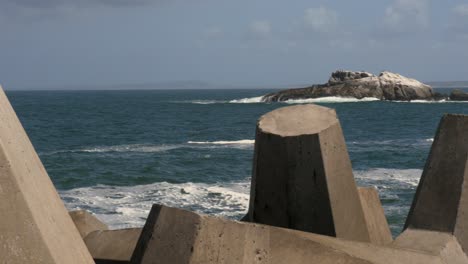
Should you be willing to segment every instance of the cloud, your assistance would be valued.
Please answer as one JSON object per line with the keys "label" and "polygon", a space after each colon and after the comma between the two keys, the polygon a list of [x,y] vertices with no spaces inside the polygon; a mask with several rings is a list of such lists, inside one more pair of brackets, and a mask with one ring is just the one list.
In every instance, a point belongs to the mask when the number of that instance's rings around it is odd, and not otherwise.
{"label": "cloud", "polygon": [[333,10],[325,7],[320,7],[316,8],[310,8],[306,9],[303,20],[305,27],[314,31],[319,32],[328,32],[334,29],[338,23],[338,17],[337,13]]}
{"label": "cloud", "polygon": [[385,14],[383,20],[384,25],[386,29],[397,32],[404,32],[420,30],[428,27],[429,21],[428,0],[395,0],[392,4],[385,9]]}
{"label": "cloud", "polygon": [[268,37],[270,36],[272,31],[270,22],[265,20],[258,20],[260,21],[255,21],[250,24],[249,31],[250,35],[257,38],[263,38]]}
{"label": "cloud", "polygon": [[453,8],[453,12],[457,15],[462,16],[468,16],[468,4],[461,4]]}

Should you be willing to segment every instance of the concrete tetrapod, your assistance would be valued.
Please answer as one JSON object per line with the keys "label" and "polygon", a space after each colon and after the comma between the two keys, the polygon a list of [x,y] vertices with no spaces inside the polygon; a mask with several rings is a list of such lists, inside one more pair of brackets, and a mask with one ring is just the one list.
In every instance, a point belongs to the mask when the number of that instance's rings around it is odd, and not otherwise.
{"label": "concrete tetrapod", "polygon": [[128,263],[130,260],[141,233],[142,228],[127,228],[129,229],[110,230],[96,231],[92,232],[84,238],[86,245],[97,264],[124,263]]}
{"label": "concrete tetrapod", "polygon": [[201,215],[183,210],[158,205],[154,205],[147,220],[131,260],[131,264],[210,264],[225,263],[248,264],[260,263],[269,264],[297,264],[308,263],[333,264],[337,263],[358,264],[370,263],[387,264],[402,264],[406,263],[417,264],[450,263],[440,256],[412,250],[379,246],[367,243],[346,240],[305,232],[252,223],[238,222],[209,216]]}
{"label": "concrete tetrapod", "polygon": [[[464,252],[468,254],[468,153],[468,116],[447,114],[442,117],[427,161],[408,216],[405,225],[404,231],[395,241],[396,245],[407,245],[411,244],[413,248],[438,248],[442,247],[452,240],[459,242]],[[437,247],[431,246],[436,240],[440,241]],[[456,237],[451,239],[447,238],[447,234]],[[426,239],[430,232],[432,239]],[[419,241],[413,243],[407,241]]]}
{"label": "concrete tetrapod", "polygon": [[108,226],[102,222],[90,213],[84,210],[77,210],[75,211],[70,211],[69,214],[78,230],[79,231],[82,238],[84,238],[90,233],[94,231],[101,230],[108,230]]}
{"label": "concrete tetrapod", "polygon": [[387,220],[385,216],[384,210],[381,204],[379,196],[377,190],[373,187],[358,187],[358,191],[364,214],[367,228],[369,231],[370,238],[370,242],[377,245],[385,245],[390,244],[393,240]]}
{"label": "concrete tetrapod", "polygon": [[309,104],[281,108],[268,113],[261,117],[258,122],[256,135],[249,211],[244,221],[259,223],[305,231],[359,241],[370,241],[370,236],[354,179],[351,165],[340,124],[334,109]]}
{"label": "concrete tetrapod", "polygon": [[54,187],[5,94],[0,86],[0,235],[0,259],[2,263],[16,264],[31,263],[84,264],[94,262]]}

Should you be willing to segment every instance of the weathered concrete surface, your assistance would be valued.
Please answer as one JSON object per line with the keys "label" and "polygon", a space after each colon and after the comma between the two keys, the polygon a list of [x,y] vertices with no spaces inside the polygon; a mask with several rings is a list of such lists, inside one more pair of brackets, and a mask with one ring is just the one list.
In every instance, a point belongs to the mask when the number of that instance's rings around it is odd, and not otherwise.
{"label": "weathered concrete surface", "polygon": [[74,211],[68,212],[78,230],[82,238],[84,238],[90,233],[94,231],[101,230],[108,230],[108,226],[102,222],[90,213],[84,210],[78,210]]}
{"label": "weathered concrete surface", "polygon": [[414,250],[425,252],[433,255],[440,256],[445,263],[458,264],[468,263],[468,259],[466,255],[455,237],[449,233],[430,231],[413,229],[409,228],[399,235],[396,240],[392,243],[392,247]]}
{"label": "weathered concrete surface", "polygon": [[353,175],[350,161],[339,121],[334,110],[316,105],[299,105],[277,109],[261,117],[257,126],[249,211],[245,221],[265,224],[294,229],[359,241],[370,241],[369,231],[366,224],[364,214]]}
{"label": "weathered concrete surface", "polygon": [[130,229],[110,230],[96,231],[92,232],[85,237],[84,240],[89,251],[96,262],[104,263],[121,262],[130,261],[132,255],[142,230],[141,228],[128,228]]}
{"label": "weathered concrete surface", "polygon": [[378,193],[376,189],[372,187],[358,187],[358,191],[359,195],[365,218],[367,228],[369,232],[370,240],[371,244],[382,245],[390,244],[393,240],[385,215]]}
{"label": "weathered concrete surface", "polygon": [[0,259],[2,263],[16,264],[35,263],[55,263],[60,264],[67,263],[94,263],[80,235],[63,204],[25,132],[1,87],[0,88],[0,217]]}
{"label": "weathered concrete surface", "polygon": [[408,228],[444,232],[454,235],[462,247],[465,253],[468,252],[468,160],[468,116],[460,115],[445,115],[441,121],[419,184],[404,229]]}
{"label": "weathered concrete surface", "polygon": [[132,264],[155,264],[159,263],[186,264],[238,263],[243,264],[266,263],[271,264],[330,263],[365,263],[400,264],[404,263],[419,264],[446,263],[440,256],[409,250],[379,246],[366,243],[345,240],[304,232],[257,224],[237,222],[219,218],[201,215],[183,210],[154,205],[151,211],[131,260]]}

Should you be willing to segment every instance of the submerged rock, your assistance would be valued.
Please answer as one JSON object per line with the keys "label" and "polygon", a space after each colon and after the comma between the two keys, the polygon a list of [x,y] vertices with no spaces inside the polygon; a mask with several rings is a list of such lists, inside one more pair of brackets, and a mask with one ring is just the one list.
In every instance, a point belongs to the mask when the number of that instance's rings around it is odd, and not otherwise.
{"label": "submerged rock", "polygon": [[382,100],[397,100],[401,101],[418,100],[435,100],[435,94],[430,86],[413,79],[405,77],[399,74],[385,71],[381,73],[377,76],[367,72],[355,71],[347,71],[339,70],[332,73],[329,81],[325,84],[314,85],[306,88],[290,89],[268,94],[263,97],[263,101],[270,102],[291,100],[292,99],[304,99],[334,96],[345,97],[353,97],[359,99],[366,97],[373,97]]}

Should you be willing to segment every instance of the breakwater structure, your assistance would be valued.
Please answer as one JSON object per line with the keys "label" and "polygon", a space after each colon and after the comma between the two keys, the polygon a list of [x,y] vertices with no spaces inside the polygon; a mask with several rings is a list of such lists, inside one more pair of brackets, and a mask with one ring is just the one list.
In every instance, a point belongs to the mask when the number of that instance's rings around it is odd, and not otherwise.
{"label": "breakwater structure", "polygon": [[468,186],[468,120],[468,116],[446,114],[441,120],[403,231],[397,238],[392,238],[376,189],[356,186],[341,126],[335,110],[311,104],[279,108],[261,117],[257,125],[249,209],[242,221],[234,221],[154,204],[143,228],[112,230],[88,212],[82,211],[67,212],[50,179],[4,92],[0,88],[0,263],[16,264],[23,263],[135,263],[191,264],[214,263],[270,264],[323,263],[409,263],[413,264],[440,263],[468,263]]}

